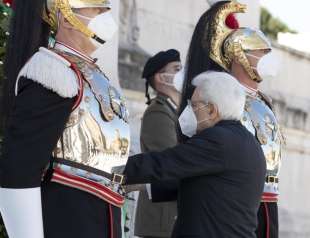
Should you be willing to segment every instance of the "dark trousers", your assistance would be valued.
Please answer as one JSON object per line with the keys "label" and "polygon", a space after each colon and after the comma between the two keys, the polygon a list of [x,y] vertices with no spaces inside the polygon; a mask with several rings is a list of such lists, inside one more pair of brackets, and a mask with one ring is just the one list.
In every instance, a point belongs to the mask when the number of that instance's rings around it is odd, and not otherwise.
{"label": "dark trousers", "polygon": [[[162,237],[155,237],[151,236],[147,236],[142,238],[164,238]],[[168,236],[167,238],[169,238]]]}
{"label": "dark trousers", "polygon": [[42,186],[42,197],[43,213],[45,238],[121,238],[121,210],[94,196],[85,192],[55,183],[51,183],[51,182]]}
{"label": "dark trousers", "polygon": [[278,207],[277,203],[261,203],[258,213],[258,228],[256,232],[257,236],[257,238],[278,238],[279,236],[278,212]]}
{"label": "dark trousers", "polygon": [[[164,238],[162,237],[155,237],[151,236],[147,236],[142,238]],[[168,236],[167,238],[169,238]]]}

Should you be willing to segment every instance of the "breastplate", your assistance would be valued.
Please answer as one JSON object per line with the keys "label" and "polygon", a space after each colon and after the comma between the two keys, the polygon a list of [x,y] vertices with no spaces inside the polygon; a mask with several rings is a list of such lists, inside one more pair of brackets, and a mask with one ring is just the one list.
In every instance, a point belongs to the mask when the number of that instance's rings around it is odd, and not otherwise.
{"label": "breastplate", "polygon": [[125,105],[124,100],[119,91],[112,87],[107,77],[101,72],[99,68],[76,57],[69,55],[69,60],[75,62],[84,76],[83,91],[81,101],[71,114],[69,118],[62,136],[58,142],[54,153],[54,157],[59,159],[60,163],[56,163],[56,167],[66,172],[99,182],[108,185],[109,182],[103,175],[107,173],[112,174],[113,172],[122,173],[118,169],[126,164],[129,155],[130,139],[130,134],[128,120],[128,112]]}
{"label": "breastplate", "polygon": [[275,116],[273,112],[267,104],[259,97],[247,96],[246,104],[244,114],[242,120],[242,124],[257,138],[260,143],[264,153],[266,161],[267,167],[267,176],[273,176],[277,177],[278,175],[281,162],[281,146],[282,136],[280,130],[279,125]]}

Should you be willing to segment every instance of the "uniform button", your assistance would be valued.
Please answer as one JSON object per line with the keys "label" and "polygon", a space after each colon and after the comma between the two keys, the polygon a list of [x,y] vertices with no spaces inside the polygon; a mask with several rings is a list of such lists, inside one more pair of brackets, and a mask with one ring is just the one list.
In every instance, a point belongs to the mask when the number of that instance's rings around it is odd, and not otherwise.
{"label": "uniform button", "polygon": [[74,115],[70,116],[68,123],[71,124],[72,124],[76,123],[78,118],[77,115]]}
{"label": "uniform button", "polygon": [[250,110],[250,105],[251,104],[247,103],[245,105],[245,111],[249,112]]}
{"label": "uniform button", "polygon": [[86,96],[84,99],[85,102],[88,103],[90,102],[90,97]]}
{"label": "uniform button", "polygon": [[112,111],[108,111],[107,114],[109,120],[112,120],[114,117],[114,113]]}
{"label": "uniform button", "polygon": [[84,115],[85,114],[85,110],[84,109],[80,109],[79,112],[80,115]]}
{"label": "uniform button", "polygon": [[266,145],[268,141],[266,137],[264,135],[263,140],[263,144]]}

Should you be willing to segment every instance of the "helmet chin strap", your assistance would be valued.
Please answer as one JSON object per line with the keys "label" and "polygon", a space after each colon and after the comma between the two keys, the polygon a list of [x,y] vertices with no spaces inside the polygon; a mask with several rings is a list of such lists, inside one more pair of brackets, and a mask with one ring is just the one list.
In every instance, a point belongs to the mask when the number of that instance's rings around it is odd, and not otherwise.
{"label": "helmet chin strap", "polygon": [[[101,44],[105,44],[107,42],[105,41],[99,37],[95,34],[91,37],[91,38],[95,40],[99,43]],[[89,21],[92,19],[89,17],[84,16],[80,14],[75,13],[75,15],[85,19]],[[80,30],[79,28],[78,30]]]}
{"label": "helmet chin strap", "polygon": [[[253,80],[258,83],[262,82],[262,80],[258,74],[257,72],[257,68],[253,66],[250,65],[250,64],[249,62],[250,67],[256,77],[254,78],[250,75],[249,75],[252,79]],[[258,60],[262,57],[259,57],[255,55],[249,53],[245,53],[245,55],[252,57]]]}
{"label": "helmet chin strap", "polygon": [[92,38],[101,44],[105,44],[107,42],[105,41],[96,35],[95,34]]}
{"label": "helmet chin strap", "polygon": [[253,79],[251,76],[252,80],[253,80],[258,83],[262,82],[262,80],[259,76],[255,70],[257,69],[255,67],[251,67],[253,71],[256,76],[257,77]]}

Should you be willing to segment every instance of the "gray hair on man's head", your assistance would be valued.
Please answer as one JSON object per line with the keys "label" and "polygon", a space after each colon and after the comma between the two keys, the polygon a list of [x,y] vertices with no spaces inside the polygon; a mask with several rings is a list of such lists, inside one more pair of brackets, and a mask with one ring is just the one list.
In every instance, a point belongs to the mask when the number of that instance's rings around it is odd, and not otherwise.
{"label": "gray hair on man's head", "polygon": [[241,120],[244,110],[246,98],[245,91],[241,84],[234,77],[227,73],[223,72],[207,71],[195,77],[192,84],[199,90],[200,95],[205,103],[212,103],[218,108],[219,114],[222,120]]}

